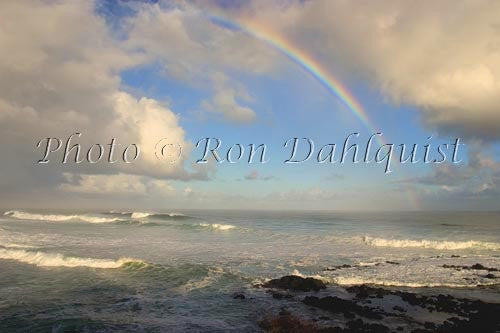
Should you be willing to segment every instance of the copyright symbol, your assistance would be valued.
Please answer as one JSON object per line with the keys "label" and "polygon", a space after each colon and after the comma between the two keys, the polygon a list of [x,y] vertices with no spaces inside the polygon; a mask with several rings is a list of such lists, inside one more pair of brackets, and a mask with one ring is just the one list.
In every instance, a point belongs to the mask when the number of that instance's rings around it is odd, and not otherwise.
{"label": "copyright symbol", "polygon": [[158,160],[163,161],[167,161],[171,163],[178,161],[182,154],[182,149],[181,145],[177,143],[175,144],[169,143],[167,138],[161,138],[155,145],[155,155]]}

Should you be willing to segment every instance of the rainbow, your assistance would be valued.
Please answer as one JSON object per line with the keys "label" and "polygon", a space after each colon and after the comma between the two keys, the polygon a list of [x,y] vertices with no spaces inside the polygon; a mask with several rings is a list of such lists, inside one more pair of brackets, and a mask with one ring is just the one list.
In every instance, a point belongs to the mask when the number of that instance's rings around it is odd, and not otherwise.
{"label": "rainbow", "polygon": [[[256,21],[242,18],[234,21],[222,16],[210,15],[210,19],[216,23],[221,24],[232,29],[242,31],[264,42],[278,51],[300,67],[314,78],[329,92],[340,100],[365,126],[371,133],[377,133],[376,127],[370,120],[367,113],[362,106],[343,84],[326,70],[323,66],[310,55],[266,26]],[[376,136],[380,140],[380,136]],[[380,144],[384,144],[382,140]]]}
{"label": "rainbow", "polygon": [[[379,133],[375,126],[362,106],[343,84],[331,74],[316,60],[310,55],[268,27],[254,20],[240,18],[237,20],[233,20],[221,15],[208,14],[209,18],[215,23],[238,31],[242,31],[264,42],[278,51],[299,66],[314,78],[333,95],[337,97],[362,123],[368,130],[370,134]],[[414,208],[420,208],[417,196],[410,190],[405,191]],[[381,145],[385,145],[386,143],[381,136],[374,137]],[[397,167],[397,163],[393,166]]]}

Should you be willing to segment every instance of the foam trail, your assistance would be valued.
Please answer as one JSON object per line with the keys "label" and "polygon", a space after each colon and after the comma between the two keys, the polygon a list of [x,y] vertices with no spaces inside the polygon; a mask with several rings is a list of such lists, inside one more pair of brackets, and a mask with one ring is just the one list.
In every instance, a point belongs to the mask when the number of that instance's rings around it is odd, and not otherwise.
{"label": "foam trail", "polygon": [[28,220],[35,220],[55,222],[61,222],[73,220],[80,220],[85,222],[94,223],[105,223],[119,221],[122,219],[117,218],[101,217],[84,214],[67,215],[59,214],[41,214],[31,213],[20,211],[9,211],[3,214],[17,219]]}
{"label": "foam trail", "polygon": [[118,268],[125,264],[135,262],[142,262],[138,260],[129,258],[123,258],[116,260],[73,257],[68,257],[58,253],[50,253],[20,250],[6,249],[0,249],[0,259],[14,260],[25,263],[45,267],[79,267],[102,268]]}
{"label": "foam trail", "polygon": [[500,250],[500,243],[475,241],[474,240],[464,241],[440,241],[424,240],[396,239],[373,238],[366,235],[362,240],[368,245],[378,247],[408,248],[410,247],[415,248],[420,248],[444,250],[458,250],[476,248],[474,249]]}

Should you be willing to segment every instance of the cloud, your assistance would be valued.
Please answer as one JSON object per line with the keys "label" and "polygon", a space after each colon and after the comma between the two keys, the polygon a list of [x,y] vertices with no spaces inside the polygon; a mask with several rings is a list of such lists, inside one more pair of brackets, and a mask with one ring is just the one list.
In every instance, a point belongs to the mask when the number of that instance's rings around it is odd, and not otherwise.
{"label": "cloud", "polygon": [[136,175],[119,174],[111,175],[82,175],[63,173],[67,182],[61,184],[59,188],[66,192],[70,192],[92,194],[97,194],[130,195],[134,196],[147,195],[171,195],[175,193],[175,189],[169,182]]}
{"label": "cloud", "polygon": [[242,31],[229,28],[213,19],[204,11],[186,2],[168,3],[164,4],[138,6],[137,15],[127,19],[126,29],[128,37],[126,44],[130,50],[141,50],[148,58],[150,62],[159,62],[163,67],[166,74],[194,86],[212,90],[212,98],[201,102],[202,111],[207,115],[217,115],[223,120],[236,123],[252,123],[256,118],[256,113],[250,106],[241,104],[249,102],[248,94],[242,83],[224,73],[243,73],[255,75],[274,72],[276,66],[275,57],[276,53],[265,44]]}
{"label": "cloud", "polygon": [[[113,37],[103,18],[97,15],[92,2],[82,1],[71,2],[3,1],[0,5],[0,47],[3,51],[0,56],[0,140],[10,143],[0,147],[2,158],[2,172],[5,176],[0,178],[1,195],[4,202],[15,193],[30,195],[36,189],[56,189],[67,181],[62,173],[81,174],[80,189],[88,189],[105,175],[122,175],[119,177],[141,177],[179,179],[185,180],[207,178],[203,170],[188,171],[184,164],[190,148],[177,116],[168,106],[150,98],[132,96],[121,89],[120,71],[146,63],[147,59],[142,53],[126,49],[122,41]],[[71,165],[36,165],[36,160],[40,159],[42,152],[33,149],[41,138],[54,137],[64,139],[76,131],[83,134],[77,141],[84,148],[96,143],[109,143],[112,137],[121,143],[141,145],[143,154],[139,162],[128,165],[123,163],[108,164],[104,163]],[[181,145],[185,154],[175,163],[156,161],[153,151],[155,140],[165,137]],[[73,184],[62,186],[66,190],[78,190]],[[148,181],[149,186],[165,184]]]}
{"label": "cloud", "polygon": [[248,102],[253,101],[244,87],[231,82],[227,76],[221,73],[216,73],[213,77],[213,85],[215,90],[214,95],[211,101],[207,100],[203,100],[201,103],[202,112],[205,114],[214,114],[222,116],[223,119],[231,122],[244,124],[254,122],[256,118],[256,112],[249,107],[239,104],[239,99]]}
{"label": "cloud", "polygon": [[296,202],[317,202],[321,204],[330,203],[331,205],[333,200],[341,199],[340,193],[330,190],[321,188],[317,186],[313,187],[301,189],[292,189],[284,191],[274,192],[267,195],[267,199],[275,201]]}
{"label": "cloud", "polygon": [[[115,120],[109,126],[108,133],[126,133],[121,135],[141,148],[141,158],[134,165],[133,169],[123,163],[117,164],[118,168],[124,168],[129,172],[149,175],[159,177],[166,177],[180,179],[187,179],[191,176],[200,179],[199,175],[189,174],[184,168],[184,160],[189,156],[193,145],[185,140],[185,131],[179,126],[177,115],[154,99],[142,97],[138,100],[129,94],[122,92],[117,92],[112,96],[114,103]],[[170,145],[172,151],[169,161],[157,160],[156,150],[158,141]]]}
{"label": "cloud", "polygon": [[480,145],[474,144],[469,147],[468,164],[464,165],[457,165],[445,164],[433,167],[431,172],[422,176],[399,181],[404,187],[409,186],[413,187],[412,191],[418,193],[427,207],[443,209],[443,207],[461,209],[489,209],[494,208],[500,194],[500,163],[492,158],[488,151],[484,151]]}
{"label": "cloud", "polygon": [[261,180],[266,181],[276,179],[274,176],[264,176],[260,174],[257,170],[253,170],[248,174],[243,177],[245,178],[243,179],[252,181],[257,180]]}
{"label": "cloud", "polygon": [[276,30],[288,40],[309,52],[335,74],[348,78],[367,79],[393,103],[414,105],[420,110],[425,124],[441,131],[484,140],[500,140],[500,26],[498,22],[499,2],[488,0],[471,1],[463,0],[458,1],[448,0],[422,5],[412,2],[388,1],[341,1],[319,0],[281,2],[255,1],[248,5],[233,11],[233,15],[246,16]]}

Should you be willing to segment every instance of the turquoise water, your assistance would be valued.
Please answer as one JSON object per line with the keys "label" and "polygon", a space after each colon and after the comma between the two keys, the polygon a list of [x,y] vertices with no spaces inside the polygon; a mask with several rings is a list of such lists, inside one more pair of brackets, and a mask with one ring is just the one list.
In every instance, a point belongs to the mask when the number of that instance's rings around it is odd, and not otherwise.
{"label": "turquoise water", "polygon": [[[478,262],[487,267],[500,268],[500,213],[447,212],[417,213],[264,212],[242,211],[108,212],[43,212],[9,211],[0,216],[0,331],[47,332],[61,332],[71,329],[93,332],[123,331],[136,332],[161,332],[170,331],[251,332],[258,329],[256,323],[263,315],[279,307],[261,290],[251,287],[268,279],[292,273],[320,278],[338,286],[365,283],[409,288],[422,292],[430,287],[500,301],[498,279],[487,278],[484,271],[449,269],[442,265],[470,266]],[[232,297],[236,292],[244,292],[250,298],[243,302]],[[351,267],[333,270],[333,266],[344,265]]]}

